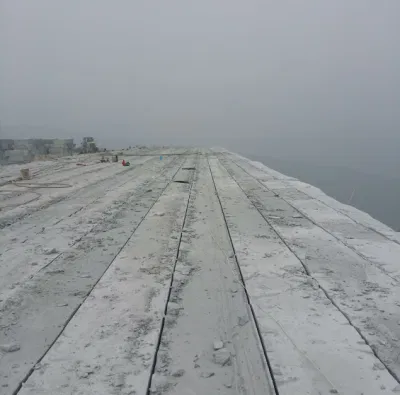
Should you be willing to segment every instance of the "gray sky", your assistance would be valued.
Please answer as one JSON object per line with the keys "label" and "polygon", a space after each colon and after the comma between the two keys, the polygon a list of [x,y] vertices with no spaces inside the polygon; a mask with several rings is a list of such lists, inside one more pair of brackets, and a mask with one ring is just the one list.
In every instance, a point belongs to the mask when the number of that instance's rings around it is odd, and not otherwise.
{"label": "gray sky", "polygon": [[222,145],[240,152],[320,160],[335,163],[376,166],[384,162],[394,166],[399,165],[400,126],[400,0],[305,0],[301,1],[185,0],[152,1],[146,0],[68,0],[0,0],[0,115],[3,136],[18,133],[23,137],[59,135],[93,135],[105,143],[121,144],[150,143],[159,144]]}

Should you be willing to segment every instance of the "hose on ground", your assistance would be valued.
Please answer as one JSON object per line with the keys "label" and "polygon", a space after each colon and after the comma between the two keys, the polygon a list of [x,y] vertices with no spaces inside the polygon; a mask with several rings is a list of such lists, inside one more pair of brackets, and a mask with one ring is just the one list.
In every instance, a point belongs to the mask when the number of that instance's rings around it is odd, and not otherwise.
{"label": "hose on ground", "polygon": [[[14,182],[10,184],[18,187],[22,187],[30,189],[34,189],[55,188],[67,188],[72,187],[72,185],[64,183],[51,182],[47,183],[23,182]],[[37,192],[29,192],[37,195],[29,200],[19,204],[9,204],[2,207],[0,205],[0,211],[17,208],[19,206],[31,203],[39,199],[43,195]],[[14,193],[17,191],[8,189],[6,190],[0,188],[0,193],[8,192],[9,193]]]}
{"label": "hose on ground", "polygon": [[33,188],[31,189],[50,188],[68,188],[73,186],[70,184],[53,182],[47,183],[23,182],[14,182],[12,185],[20,187]]}
{"label": "hose on ground", "polygon": [[[42,194],[33,191],[29,193],[36,195],[31,199],[22,203],[12,204],[8,204],[2,207],[0,203],[0,211],[11,209],[18,207],[22,205],[31,203],[39,199],[42,195]],[[9,200],[14,198],[13,194],[15,194],[15,190],[4,189],[0,189],[0,197],[3,193],[6,194],[6,199]],[[7,196],[7,194],[10,194],[10,197]],[[17,195],[20,196],[22,195]],[[1,199],[0,202],[1,204]]]}

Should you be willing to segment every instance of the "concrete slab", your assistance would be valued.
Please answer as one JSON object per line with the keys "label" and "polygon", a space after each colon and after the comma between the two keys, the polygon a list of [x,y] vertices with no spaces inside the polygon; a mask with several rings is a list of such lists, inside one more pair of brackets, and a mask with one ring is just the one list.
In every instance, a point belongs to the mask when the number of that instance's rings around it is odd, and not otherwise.
{"label": "concrete slab", "polygon": [[400,344],[399,237],[395,232],[366,214],[335,201],[316,188],[225,150],[135,147],[120,154],[132,164],[125,169],[119,164],[101,164],[97,155],[82,155],[78,158],[66,158],[53,162],[32,162],[31,168],[35,181],[43,183],[65,182],[72,185],[70,189],[22,188],[8,183],[18,176],[21,165],[0,167],[0,287],[0,395],[31,394],[194,394],[201,393],[266,395],[319,394],[372,395],[400,393],[400,368],[397,359]]}

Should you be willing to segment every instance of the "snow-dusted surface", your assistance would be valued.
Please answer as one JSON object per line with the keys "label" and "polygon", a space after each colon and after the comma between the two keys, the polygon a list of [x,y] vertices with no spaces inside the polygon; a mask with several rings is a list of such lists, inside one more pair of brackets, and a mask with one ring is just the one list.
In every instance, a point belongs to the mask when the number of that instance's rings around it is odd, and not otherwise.
{"label": "snow-dusted surface", "polygon": [[[364,213],[335,201],[318,189],[228,151],[168,148],[142,149],[123,152],[131,167],[122,167],[120,163],[99,163],[99,155],[89,155],[0,168],[0,395],[79,394],[258,394],[321,394],[372,395],[400,393],[400,238],[397,233]],[[33,185],[13,184],[23,167],[30,167]]]}

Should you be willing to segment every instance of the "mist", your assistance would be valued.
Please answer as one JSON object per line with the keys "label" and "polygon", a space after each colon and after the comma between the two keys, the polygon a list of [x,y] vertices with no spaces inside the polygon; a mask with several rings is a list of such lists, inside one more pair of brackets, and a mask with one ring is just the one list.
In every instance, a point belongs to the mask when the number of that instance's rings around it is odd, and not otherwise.
{"label": "mist", "polygon": [[2,137],[80,137],[92,134],[102,145],[115,146],[142,144],[159,144],[221,146],[249,155],[345,166],[373,173],[397,175],[400,164],[398,149],[400,142],[400,44],[400,3],[396,0],[285,1],[204,1],[171,0],[167,2],[90,0],[55,2],[51,0],[20,1],[2,0],[0,4],[0,116]]}

